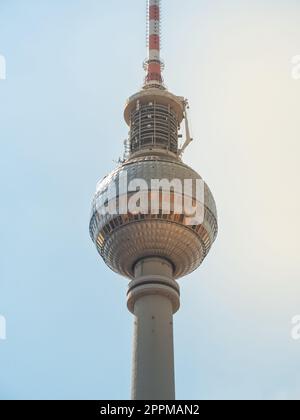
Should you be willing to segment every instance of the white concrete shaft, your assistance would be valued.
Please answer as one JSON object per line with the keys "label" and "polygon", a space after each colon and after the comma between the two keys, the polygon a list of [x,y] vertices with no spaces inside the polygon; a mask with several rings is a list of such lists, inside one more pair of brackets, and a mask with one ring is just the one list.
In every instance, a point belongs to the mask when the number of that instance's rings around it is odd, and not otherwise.
{"label": "white concrete shaft", "polygon": [[130,285],[128,298],[135,317],[134,326],[133,355],[132,390],[132,400],[175,400],[174,348],[173,339],[173,314],[179,309],[179,285],[172,279],[173,271],[171,264],[158,258],[142,260],[135,268],[136,279]]}

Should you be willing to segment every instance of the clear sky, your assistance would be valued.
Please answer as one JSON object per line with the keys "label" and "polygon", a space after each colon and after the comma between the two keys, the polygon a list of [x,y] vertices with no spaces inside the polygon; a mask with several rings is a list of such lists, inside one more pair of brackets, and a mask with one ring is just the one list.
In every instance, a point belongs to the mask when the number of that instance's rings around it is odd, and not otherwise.
{"label": "clear sky", "polygon": [[[116,166],[127,131],[122,115],[125,99],[140,88],[143,76],[141,64],[145,56],[145,1],[55,0],[0,0],[0,54],[6,57],[7,79],[0,82],[0,188],[1,192],[0,223],[0,313],[7,319],[7,341],[0,341],[0,399],[128,399],[130,395],[132,317],[127,311],[125,298],[127,282],[107,269],[96,253],[88,232],[90,205],[97,181]],[[300,399],[300,341],[291,340],[291,318],[300,313],[299,211],[300,101],[300,81],[292,78],[292,58],[300,53],[300,0],[186,0],[163,0],[163,56],[166,63],[165,80],[171,92],[189,97],[194,141],[185,155],[185,161],[201,173],[212,189],[218,206],[220,230],[218,239],[203,266],[182,282],[182,307],[175,320],[177,398],[183,399]]]}

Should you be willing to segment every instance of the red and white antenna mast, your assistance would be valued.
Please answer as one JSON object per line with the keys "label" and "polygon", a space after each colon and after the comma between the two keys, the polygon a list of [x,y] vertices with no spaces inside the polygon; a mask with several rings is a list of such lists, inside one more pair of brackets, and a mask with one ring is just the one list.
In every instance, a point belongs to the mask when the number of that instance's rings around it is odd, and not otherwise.
{"label": "red and white antenna mast", "polygon": [[164,65],[160,58],[161,34],[161,0],[147,0],[147,35],[148,57],[144,63],[144,67],[147,73],[145,80],[145,88],[149,87],[153,87],[164,88],[163,83],[162,72]]}

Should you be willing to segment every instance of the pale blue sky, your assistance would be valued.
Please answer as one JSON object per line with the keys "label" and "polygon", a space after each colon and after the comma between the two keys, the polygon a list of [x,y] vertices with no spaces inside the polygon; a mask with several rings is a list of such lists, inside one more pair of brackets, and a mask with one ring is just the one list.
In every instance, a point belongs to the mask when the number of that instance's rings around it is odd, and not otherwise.
{"label": "pale blue sky", "polygon": [[[130,394],[132,318],[125,307],[126,281],[108,270],[97,255],[88,233],[90,205],[97,181],[114,168],[128,131],[122,117],[125,99],[141,87],[143,72],[141,64],[145,56],[145,1],[55,0],[0,0],[0,53],[7,59],[7,81],[0,81],[0,185],[2,197],[0,212],[0,313],[7,318],[7,342],[0,341],[0,398],[17,399],[128,399]],[[290,340],[291,318],[300,313],[299,212],[299,131],[300,82],[291,78],[291,57],[300,54],[300,4],[298,0],[189,0],[184,4],[178,0],[163,0],[163,55],[166,62],[165,82],[174,93],[188,97],[191,105],[192,130],[196,141],[185,154],[185,161],[201,173],[212,189],[218,206],[220,229],[219,237],[204,265],[187,279],[182,280],[182,307],[175,320],[177,397],[181,399],[300,398],[300,342]]]}

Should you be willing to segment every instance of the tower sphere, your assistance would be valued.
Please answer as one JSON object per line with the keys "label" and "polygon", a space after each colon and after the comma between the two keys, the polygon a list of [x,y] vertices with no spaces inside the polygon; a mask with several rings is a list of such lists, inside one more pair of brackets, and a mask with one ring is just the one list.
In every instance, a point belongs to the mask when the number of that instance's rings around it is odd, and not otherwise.
{"label": "tower sphere", "polygon": [[[105,263],[114,271],[126,277],[134,279],[134,266],[141,260],[152,257],[159,257],[172,263],[175,279],[181,278],[197,269],[208,253],[217,235],[217,214],[215,202],[209,187],[202,181],[203,193],[201,203],[203,213],[201,223],[193,224],[187,223],[188,219],[183,210],[181,214],[172,211],[173,199],[181,194],[183,199],[184,191],[171,190],[169,197],[170,211],[167,215],[162,211],[161,190],[144,191],[150,201],[153,196],[160,197],[160,203],[155,212],[149,208],[144,212],[120,211],[124,191],[120,191],[120,185],[126,179],[127,202],[135,192],[127,192],[128,185],[136,180],[143,180],[149,187],[153,179],[158,180],[176,181],[180,181],[183,187],[185,180],[203,180],[198,173],[182,162],[178,148],[178,129],[184,117],[185,100],[162,89],[151,87],[140,92],[129,99],[125,109],[125,119],[130,127],[129,150],[127,158],[110,174],[99,182],[93,202],[90,226],[90,235]],[[114,212],[105,211],[113,197],[117,206]],[[193,201],[200,200],[193,194]],[[115,197],[111,196],[115,187]]]}

